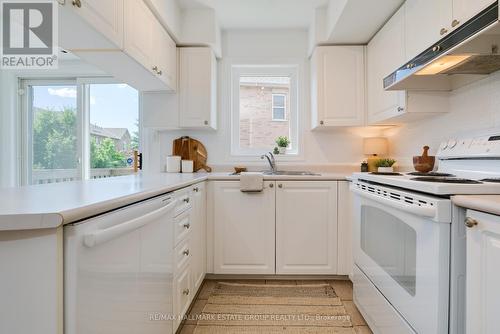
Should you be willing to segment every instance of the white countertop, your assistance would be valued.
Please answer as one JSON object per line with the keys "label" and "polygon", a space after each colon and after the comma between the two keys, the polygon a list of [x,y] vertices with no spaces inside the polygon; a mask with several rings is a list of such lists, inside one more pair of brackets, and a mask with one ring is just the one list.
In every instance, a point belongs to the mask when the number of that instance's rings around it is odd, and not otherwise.
{"label": "white countertop", "polygon": [[[165,173],[150,175],[134,175],[92,180],[67,182],[0,189],[0,230],[15,230],[45,228],[53,228],[83,219],[188,186],[192,184],[206,180],[239,180],[239,176],[231,174],[227,173],[195,173],[187,174],[177,173],[173,174]],[[345,180],[349,174],[335,173],[325,173],[320,175],[304,176],[285,176],[265,175],[265,180],[318,180]]]}
{"label": "white countertop", "polygon": [[471,196],[463,195],[453,196],[452,199],[453,203],[459,206],[466,208],[484,212],[496,215],[500,215],[500,195],[469,195]]}

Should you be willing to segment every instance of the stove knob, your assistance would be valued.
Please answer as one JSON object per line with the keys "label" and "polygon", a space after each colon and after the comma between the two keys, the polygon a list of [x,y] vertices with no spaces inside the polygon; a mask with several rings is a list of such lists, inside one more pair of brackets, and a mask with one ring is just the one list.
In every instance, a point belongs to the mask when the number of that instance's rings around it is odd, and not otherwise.
{"label": "stove knob", "polygon": [[457,145],[457,141],[453,139],[452,139],[450,140],[449,140],[448,144],[448,148],[451,149],[452,149]]}

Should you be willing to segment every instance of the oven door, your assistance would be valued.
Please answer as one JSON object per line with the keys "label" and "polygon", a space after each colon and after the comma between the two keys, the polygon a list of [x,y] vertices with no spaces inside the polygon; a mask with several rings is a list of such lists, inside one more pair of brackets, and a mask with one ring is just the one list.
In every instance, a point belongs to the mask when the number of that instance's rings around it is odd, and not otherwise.
{"label": "oven door", "polygon": [[427,334],[436,333],[448,333],[449,260],[450,246],[450,219],[444,222],[436,222],[438,215],[434,210],[448,210],[451,216],[451,205],[448,199],[429,197],[389,188],[370,185],[368,190],[367,186],[360,187],[354,183],[351,188],[354,193],[354,260],[356,264],[395,309],[417,333]]}

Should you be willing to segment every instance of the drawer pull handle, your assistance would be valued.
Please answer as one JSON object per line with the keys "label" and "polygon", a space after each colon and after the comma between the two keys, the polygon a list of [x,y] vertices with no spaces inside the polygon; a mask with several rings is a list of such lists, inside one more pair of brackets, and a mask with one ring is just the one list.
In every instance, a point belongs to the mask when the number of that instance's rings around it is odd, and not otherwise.
{"label": "drawer pull handle", "polygon": [[184,228],[189,229],[190,227],[190,223],[185,223],[183,226]]}
{"label": "drawer pull handle", "polygon": [[185,198],[182,200],[187,203],[191,202],[190,201],[189,197]]}
{"label": "drawer pull handle", "polygon": [[187,250],[183,251],[183,253],[186,257],[187,256],[191,253],[190,252],[188,248]]}
{"label": "drawer pull handle", "polygon": [[189,295],[190,291],[189,289],[184,289],[182,293],[187,296]]}
{"label": "drawer pull handle", "polygon": [[72,3],[72,5],[76,7],[81,8],[81,0],[73,0]]}

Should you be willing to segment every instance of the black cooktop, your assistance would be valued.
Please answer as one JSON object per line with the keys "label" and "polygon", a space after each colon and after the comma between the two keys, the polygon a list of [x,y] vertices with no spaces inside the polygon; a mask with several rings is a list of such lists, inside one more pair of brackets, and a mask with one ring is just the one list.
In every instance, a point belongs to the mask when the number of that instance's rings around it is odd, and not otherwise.
{"label": "black cooktop", "polygon": [[410,179],[416,181],[429,182],[444,183],[465,184],[483,184],[481,183],[483,182],[474,180],[468,179],[459,178],[439,177],[416,177]]}
{"label": "black cooktop", "polygon": [[431,172],[426,173],[420,172],[409,172],[411,173],[407,173],[407,175],[420,176],[439,177],[454,177],[455,175],[449,173]]}

